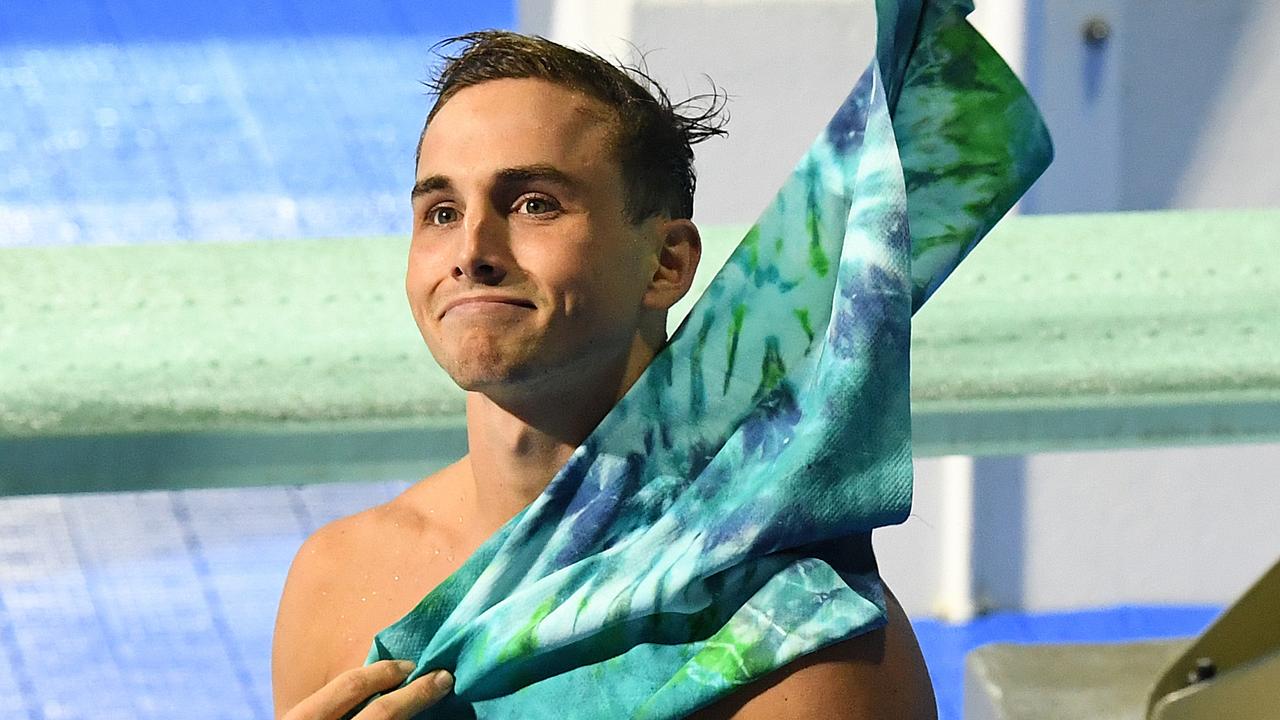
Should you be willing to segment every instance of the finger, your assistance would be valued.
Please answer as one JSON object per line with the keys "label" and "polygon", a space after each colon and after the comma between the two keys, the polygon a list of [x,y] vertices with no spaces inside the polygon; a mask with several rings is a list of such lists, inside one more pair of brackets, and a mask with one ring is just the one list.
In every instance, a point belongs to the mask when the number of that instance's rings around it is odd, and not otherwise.
{"label": "finger", "polygon": [[414,663],[407,661],[385,660],[345,671],[334,678],[287,713],[283,720],[336,720],[375,693],[398,686],[413,671]]}
{"label": "finger", "polygon": [[438,702],[452,690],[454,682],[452,675],[445,670],[437,670],[415,680],[404,687],[382,696],[356,715],[354,720],[410,720],[419,713]]}

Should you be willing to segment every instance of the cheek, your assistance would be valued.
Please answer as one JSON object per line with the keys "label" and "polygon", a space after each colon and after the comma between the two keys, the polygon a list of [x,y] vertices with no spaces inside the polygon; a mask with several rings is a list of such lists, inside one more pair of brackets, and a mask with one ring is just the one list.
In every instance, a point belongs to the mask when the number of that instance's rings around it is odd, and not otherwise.
{"label": "cheek", "polygon": [[581,318],[615,326],[620,330],[632,326],[640,312],[643,294],[647,284],[643,259],[629,253],[611,253],[605,256],[591,258],[589,266],[583,266],[584,272],[571,282],[572,299],[577,302],[576,315]]}
{"label": "cheek", "polygon": [[578,224],[560,226],[513,243],[514,262],[548,298],[554,298],[555,313],[573,321],[580,331],[593,332],[584,327],[601,325],[628,326],[638,314],[651,269],[640,240],[633,237],[626,228],[607,223],[597,224],[588,221]]}
{"label": "cheek", "polygon": [[439,258],[435,258],[433,253],[411,246],[407,261],[405,276],[405,289],[408,302],[416,321],[421,326],[429,320],[428,316],[434,288],[438,286],[440,271],[438,267]]}
{"label": "cheek", "polygon": [[405,277],[405,290],[410,305],[416,308],[422,301],[422,291],[425,285],[423,281],[421,263],[411,254],[406,268]]}

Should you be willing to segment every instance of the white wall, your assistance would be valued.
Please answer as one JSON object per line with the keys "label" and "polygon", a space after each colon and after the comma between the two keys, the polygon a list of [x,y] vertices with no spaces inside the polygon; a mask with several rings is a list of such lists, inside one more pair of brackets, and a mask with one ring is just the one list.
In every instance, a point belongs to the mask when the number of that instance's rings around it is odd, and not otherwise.
{"label": "white wall", "polygon": [[[1280,145],[1274,141],[1276,116],[1280,114],[1280,54],[1275,51],[1275,38],[1280,37],[1280,2],[1260,0],[1027,0],[1027,77],[1055,138],[1059,158],[1033,192],[1026,209],[1042,212],[1139,209],[1272,207],[1280,205]],[[1092,17],[1108,23],[1112,34],[1106,42],[1092,47],[1082,40],[1082,27]],[[977,0],[980,5],[1003,0]]]}
{"label": "white wall", "polygon": [[[973,584],[980,609],[1059,610],[1128,603],[1229,603],[1280,556],[1280,444],[1044,454],[1021,457],[977,458],[976,465]],[[875,544],[884,575],[910,613],[933,614],[937,608],[943,531],[939,459],[917,460],[916,499],[911,518],[904,525],[878,530]]]}

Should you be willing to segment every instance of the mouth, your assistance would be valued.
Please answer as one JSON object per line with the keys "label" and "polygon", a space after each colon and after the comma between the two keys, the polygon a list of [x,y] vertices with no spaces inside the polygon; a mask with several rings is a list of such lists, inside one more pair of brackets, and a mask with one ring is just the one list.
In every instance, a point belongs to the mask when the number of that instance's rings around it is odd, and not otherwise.
{"label": "mouth", "polygon": [[536,309],[535,304],[525,299],[512,296],[486,295],[477,295],[457,298],[446,303],[439,316],[440,318],[457,309],[462,308],[468,311],[482,311],[488,309],[496,309],[503,306],[530,309]]}

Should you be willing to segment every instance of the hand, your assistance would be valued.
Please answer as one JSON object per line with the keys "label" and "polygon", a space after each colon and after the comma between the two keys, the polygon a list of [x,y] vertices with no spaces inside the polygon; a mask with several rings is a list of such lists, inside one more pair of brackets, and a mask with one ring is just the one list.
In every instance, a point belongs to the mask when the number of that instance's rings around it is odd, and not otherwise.
{"label": "hand", "polygon": [[[414,662],[385,660],[343,672],[287,712],[280,720],[338,720],[374,694],[399,686],[415,667]],[[418,678],[409,684],[379,697],[360,710],[352,720],[409,720],[447,695],[453,687],[453,676],[446,671],[438,670]]]}

